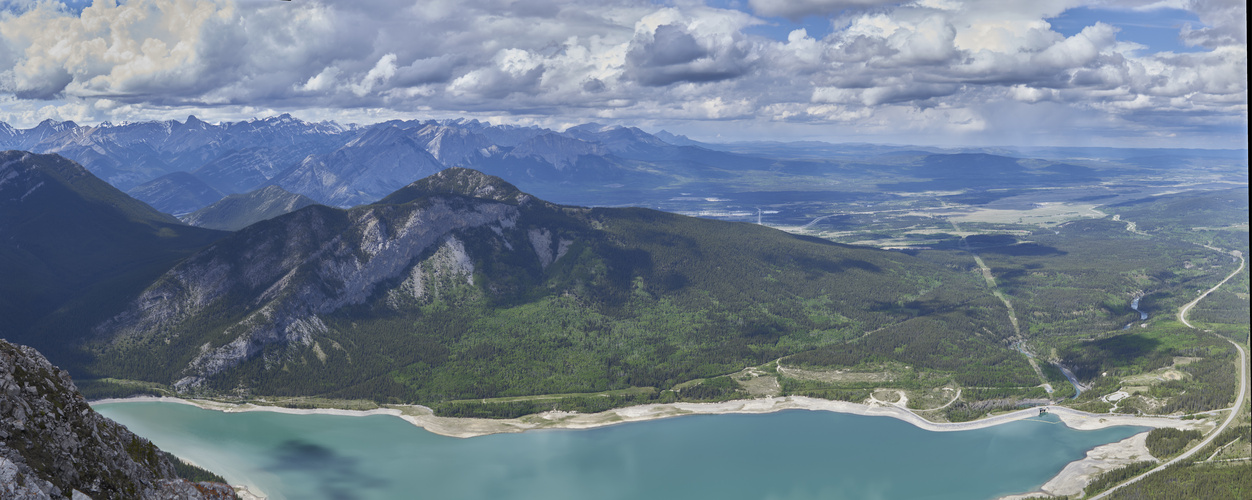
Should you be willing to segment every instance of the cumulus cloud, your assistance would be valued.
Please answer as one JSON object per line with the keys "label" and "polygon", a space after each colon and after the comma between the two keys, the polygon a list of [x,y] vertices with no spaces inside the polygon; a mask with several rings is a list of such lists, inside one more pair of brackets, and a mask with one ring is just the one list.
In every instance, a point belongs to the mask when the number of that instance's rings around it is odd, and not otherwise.
{"label": "cumulus cloud", "polygon": [[203,66],[198,64],[197,52],[202,48],[202,37],[212,24],[221,22],[230,9],[220,10],[212,4],[185,0],[169,2],[138,1],[116,6],[103,3],[83,9],[79,16],[74,16],[52,3],[41,3],[17,16],[5,16],[0,27],[5,46],[21,53],[10,67],[4,68],[3,88],[23,98],[46,99],[66,93],[77,95],[104,95],[147,92],[156,88],[174,87],[201,90]]}
{"label": "cumulus cloud", "polygon": [[632,41],[627,57],[627,75],[645,86],[664,86],[680,82],[713,82],[741,76],[751,68],[752,60],[747,50],[739,43],[719,43],[715,40],[700,42],[682,25],[668,24],[657,27],[650,37],[640,37]]}
{"label": "cumulus cloud", "polygon": [[[78,11],[50,2],[8,3],[0,12],[0,119],[26,124],[47,117],[85,121],[120,120],[195,113],[232,119],[279,110],[357,121],[397,117],[462,115],[544,124],[610,119],[636,124],[691,120],[742,124],[744,131],[770,123],[824,127],[825,134],[901,129],[904,119],[909,129],[961,135],[1013,124],[1003,118],[1032,109],[1054,121],[1063,116],[1130,130],[1162,128],[1183,132],[1207,119],[1246,131],[1247,67],[1245,3],[1237,0],[964,0],[750,0],[743,10],[713,7],[690,1],[666,5],[636,0],[605,0],[588,7],[555,0],[432,0],[418,5],[404,0],[264,2],[245,0],[133,0],[117,3],[102,0]],[[1113,23],[1095,22],[1075,32],[1059,33],[1048,20],[1083,4],[1109,9],[1185,8],[1201,21],[1178,28],[1180,40],[1200,50],[1185,53],[1157,52],[1126,40]],[[798,27],[776,40],[754,28],[807,16],[826,16],[830,30],[820,37]]]}
{"label": "cumulus cloud", "polygon": [[1206,27],[1200,27],[1184,26],[1181,36],[1184,41],[1193,46],[1203,46],[1211,48],[1241,44],[1246,46],[1246,0],[1192,0],[1186,5],[1189,9],[1195,12]]}
{"label": "cumulus cloud", "polygon": [[395,63],[397,56],[393,53],[388,53],[378,60],[374,67],[369,70],[360,81],[351,86],[351,91],[359,97],[369,94],[374,88],[385,83],[396,74],[397,68]]}

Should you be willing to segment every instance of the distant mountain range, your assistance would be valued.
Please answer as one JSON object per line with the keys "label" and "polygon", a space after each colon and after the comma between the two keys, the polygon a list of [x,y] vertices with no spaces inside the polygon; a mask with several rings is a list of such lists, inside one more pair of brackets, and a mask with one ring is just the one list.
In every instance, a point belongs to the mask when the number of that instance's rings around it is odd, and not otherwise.
{"label": "distant mountain range", "polygon": [[44,121],[34,128],[18,130],[0,122],[0,148],[58,154],[77,162],[97,176],[163,212],[180,215],[196,211],[228,195],[248,192],[267,186],[278,186],[326,205],[344,207],[371,203],[411,182],[449,167],[469,167],[510,177],[540,193],[559,193],[561,184],[631,182],[646,187],[692,171],[763,163],[757,160],[702,148],[686,138],[668,135],[677,145],[635,128],[586,124],[560,132],[540,128],[485,124],[474,120],[390,121],[363,127],[304,122],[286,114],[259,120],[210,124],[191,116],[182,122],[172,121],[81,126],[71,122]]}
{"label": "distant mountain range", "polygon": [[[306,122],[285,114],[264,119],[211,124],[191,116],[182,121],[87,125],[47,120],[30,129],[17,129],[0,122],[0,148],[58,154],[77,162],[98,177],[162,212],[182,217],[228,196],[275,186],[326,205],[344,208],[372,203],[414,181],[449,167],[464,167],[507,178],[528,192],[557,202],[599,205],[638,204],[655,190],[688,191],[706,186],[729,189],[726,180],[741,177],[740,187],[774,176],[822,176],[836,169],[844,175],[880,177],[893,190],[961,189],[1000,186],[1007,180],[1020,185],[1065,185],[1092,180],[1091,163],[1050,168],[1048,160],[1021,164],[1025,151],[1011,148],[942,148],[817,142],[708,144],[663,131],[654,135],[634,127],[585,124],[558,131],[531,126],[492,125],[474,120],[393,120],[366,126]],[[1108,156],[1119,162],[1132,156],[1137,164],[1174,169],[1182,158],[1228,158],[1246,163],[1246,151],[1143,150],[1034,148],[1027,152],[1058,159]]]}

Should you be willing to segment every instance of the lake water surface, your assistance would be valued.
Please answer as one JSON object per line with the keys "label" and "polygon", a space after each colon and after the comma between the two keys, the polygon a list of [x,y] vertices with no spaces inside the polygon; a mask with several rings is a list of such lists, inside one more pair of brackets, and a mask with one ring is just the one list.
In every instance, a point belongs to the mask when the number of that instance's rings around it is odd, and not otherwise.
{"label": "lake water surface", "polygon": [[253,486],[273,499],[373,499],[398,498],[479,499],[859,499],[985,499],[1037,489],[1070,462],[1083,458],[1087,450],[1147,430],[1139,427],[1117,427],[1093,431],[1073,431],[1051,416],[963,432],[930,432],[892,418],[797,410],[763,414],[689,416],[585,430],[547,430],[461,439],[436,435],[391,416],[296,415],[267,412],[224,413],[170,402],[126,402],[95,405],[96,410],[163,448],[220,474],[233,483]]}

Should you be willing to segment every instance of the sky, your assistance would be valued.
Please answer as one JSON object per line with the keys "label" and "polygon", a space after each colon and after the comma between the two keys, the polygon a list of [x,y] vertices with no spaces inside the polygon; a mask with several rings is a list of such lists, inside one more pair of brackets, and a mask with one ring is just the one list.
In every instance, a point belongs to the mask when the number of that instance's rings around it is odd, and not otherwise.
{"label": "sky", "polygon": [[997,145],[1248,148],[1246,4],[1243,0],[613,0],[574,2],[559,0],[425,0],[421,1],[215,0],[48,1],[0,0],[0,120],[27,129],[46,119],[90,123],[199,118],[211,121],[233,121],[288,112],[304,120],[367,124],[390,119],[472,118],[497,123],[563,128],[588,121],[667,131],[706,141],[809,140],[953,146]]}

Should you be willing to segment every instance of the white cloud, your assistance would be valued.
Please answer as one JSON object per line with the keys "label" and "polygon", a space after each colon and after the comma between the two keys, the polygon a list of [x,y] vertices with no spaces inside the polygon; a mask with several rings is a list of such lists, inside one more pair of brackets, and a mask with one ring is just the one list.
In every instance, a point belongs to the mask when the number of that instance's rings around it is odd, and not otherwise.
{"label": "white cloud", "polygon": [[316,75],[309,78],[304,84],[297,86],[298,90],[309,92],[320,92],[332,89],[336,84],[337,77],[341,71],[336,67],[327,67]]}
{"label": "white cloud", "polygon": [[396,63],[397,56],[393,53],[388,53],[379,59],[375,66],[368,71],[365,75],[358,83],[351,85],[352,92],[360,98],[368,94],[375,88],[385,83],[395,75],[397,70]]}
{"label": "white cloud", "polygon": [[1247,44],[1246,27],[1246,0],[1189,0],[1186,6],[1197,14],[1200,19],[1207,27],[1192,28],[1191,26],[1185,26],[1182,31],[1182,39],[1192,45],[1198,46],[1213,47]]}
{"label": "white cloud", "polygon": [[[1049,120],[1080,119],[1126,130],[1180,129],[1179,140],[1187,140],[1186,128],[1206,120],[1246,131],[1247,65],[1245,3],[1231,0],[928,0],[751,0],[749,13],[686,1],[667,6],[635,0],[605,0],[588,7],[555,0],[473,0],[338,2],[311,0],[293,2],[133,0],[119,4],[101,1],[75,14],[48,1],[13,7],[0,14],[0,118],[24,125],[41,116],[88,121],[138,119],[196,114],[231,119],[278,109],[352,121],[381,117],[469,115],[531,123],[567,123],[602,118],[634,124],[689,120],[718,121],[720,127],[796,126],[861,135],[903,129],[936,134],[995,133],[1002,127],[1027,126],[999,116],[1042,109]],[[1113,24],[1095,23],[1067,37],[1054,30],[1048,20],[1081,4],[1114,9],[1185,8],[1197,14],[1203,25],[1180,27],[1179,37],[1203,51],[1160,54],[1123,39]],[[821,38],[797,28],[780,41],[753,34],[758,25],[779,22],[753,16],[828,16],[832,31]]]}

